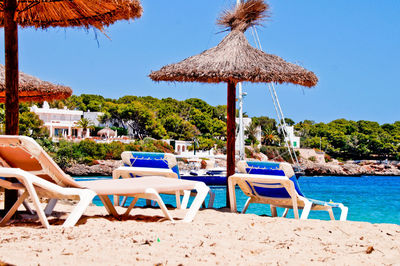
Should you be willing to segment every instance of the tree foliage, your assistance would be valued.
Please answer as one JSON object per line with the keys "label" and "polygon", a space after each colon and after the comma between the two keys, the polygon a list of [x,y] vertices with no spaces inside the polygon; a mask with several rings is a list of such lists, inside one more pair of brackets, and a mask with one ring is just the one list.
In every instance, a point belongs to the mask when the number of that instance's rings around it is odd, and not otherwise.
{"label": "tree foliage", "polygon": [[307,120],[297,123],[295,128],[302,139],[302,147],[320,148],[332,156],[349,159],[388,158],[400,158],[400,121],[390,124],[386,124],[380,125],[376,122],[362,120],[358,121],[354,121],[343,119],[338,119],[327,123],[317,123]]}
{"label": "tree foliage", "polygon": [[103,112],[102,122],[110,123],[115,126],[125,128],[135,138],[142,139],[147,136],[157,139],[165,139],[170,138],[180,140],[191,140],[195,137],[203,137],[218,140],[224,139],[226,135],[226,106],[222,105],[214,107],[200,99],[193,98],[181,101],[171,98],[158,99],[150,96],[143,97],[135,96],[125,96],[115,100],[96,95],[83,94],[80,96],[72,96],[66,100],[53,102],[50,106],[66,106],[70,109],[77,109],[85,111],[98,111]]}

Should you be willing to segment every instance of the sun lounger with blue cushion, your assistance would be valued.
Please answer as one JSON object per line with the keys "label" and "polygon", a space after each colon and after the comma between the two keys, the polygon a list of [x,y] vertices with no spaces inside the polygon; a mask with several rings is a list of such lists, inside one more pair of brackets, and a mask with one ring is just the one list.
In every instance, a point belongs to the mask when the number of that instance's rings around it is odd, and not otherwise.
{"label": "sun lounger with blue cushion", "polygon": [[245,161],[240,161],[238,164],[238,169],[240,173],[230,176],[228,181],[231,204],[231,211],[236,211],[236,203],[235,186],[239,185],[240,189],[249,197],[241,213],[245,213],[250,203],[261,203],[270,205],[272,216],[276,218],[277,214],[276,207],[286,208],[283,214],[285,218],[289,209],[293,209],[295,218],[298,219],[299,215],[298,209],[303,209],[300,219],[307,219],[311,210],[323,210],[328,212],[332,220],[334,220],[333,208],[337,208],[341,209],[340,220],[346,220],[348,211],[348,208],[341,203],[326,202],[307,198],[300,189],[298,182],[291,165],[287,163],[271,162]]}
{"label": "sun lounger with blue cushion", "polygon": [[[179,169],[176,158],[173,154],[168,153],[146,152],[126,151],[121,154],[121,156],[124,166],[120,167],[113,171],[113,179],[126,178],[135,178],[145,176],[159,176],[180,179]],[[189,191],[185,191],[181,205],[180,198],[180,192],[175,192],[177,208],[185,208],[188,202],[190,195],[194,195]],[[208,207],[212,208],[215,195],[211,190],[208,192],[209,198]],[[119,199],[114,197],[114,203],[118,203]],[[126,198],[122,201],[122,206],[125,202]]]}

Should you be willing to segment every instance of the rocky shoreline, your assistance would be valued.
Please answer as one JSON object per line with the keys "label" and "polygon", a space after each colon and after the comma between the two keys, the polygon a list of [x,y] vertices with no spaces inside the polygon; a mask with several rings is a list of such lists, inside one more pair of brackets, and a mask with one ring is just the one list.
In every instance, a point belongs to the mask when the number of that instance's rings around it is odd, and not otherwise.
{"label": "rocky shoreline", "polygon": [[301,164],[305,171],[305,176],[328,176],[332,175],[337,176],[400,176],[400,164],[391,164],[379,163],[372,161],[366,161],[361,163],[324,163],[302,162]]}
{"label": "rocky shoreline", "polygon": [[95,160],[92,165],[82,164],[75,164],[69,167],[62,169],[68,174],[74,176],[110,176],[112,175],[112,171],[122,165],[122,161],[120,160]]}
{"label": "rocky shoreline", "polygon": [[[340,163],[336,161],[327,163],[317,162],[312,162],[308,160],[302,160],[301,165],[305,172],[305,176],[328,176],[332,175],[337,176],[361,176],[365,175],[388,176],[400,176],[400,163],[394,162],[382,163],[375,161],[348,162],[344,163]],[[122,161],[118,160],[97,160],[99,161],[94,161],[92,165],[80,164],[75,164],[62,170],[73,176],[111,176],[113,170],[122,165]],[[223,167],[223,161],[218,164]]]}

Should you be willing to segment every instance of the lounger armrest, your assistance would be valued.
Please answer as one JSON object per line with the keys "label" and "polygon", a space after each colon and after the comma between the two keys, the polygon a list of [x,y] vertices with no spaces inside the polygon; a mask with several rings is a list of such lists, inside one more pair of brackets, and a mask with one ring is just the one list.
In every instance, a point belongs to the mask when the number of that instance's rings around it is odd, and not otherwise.
{"label": "lounger armrest", "polygon": [[172,178],[178,178],[177,174],[170,169],[156,168],[134,167],[127,167],[123,166],[118,168],[113,171],[113,179],[117,179],[121,177],[124,178],[129,178],[133,177],[130,175],[137,176],[160,176]]}
{"label": "lounger armrest", "polygon": [[285,176],[277,176],[269,175],[241,174],[235,174],[231,176],[230,175],[229,179],[238,180],[245,180],[257,182],[264,182],[281,183],[285,183],[292,182]]}
{"label": "lounger armrest", "polygon": [[0,176],[5,177],[13,177],[18,179],[22,183],[26,186],[25,182],[29,182],[34,185],[44,189],[64,195],[68,196],[73,195],[81,195],[81,192],[86,191],[88,189],[74,188],[65,188],[41,178],[19,168],[0,168]]}

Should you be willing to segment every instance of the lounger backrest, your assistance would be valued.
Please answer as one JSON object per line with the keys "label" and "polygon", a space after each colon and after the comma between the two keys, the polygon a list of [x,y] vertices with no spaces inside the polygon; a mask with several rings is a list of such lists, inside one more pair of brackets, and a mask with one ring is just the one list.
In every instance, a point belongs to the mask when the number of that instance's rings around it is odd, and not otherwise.
{"label": "lounger backrest", "polygon": [[[295,188],[297,192],[300,196],[304,196],[300,189],[298,182],[292,167],[290,164],[283,162],[270,162],[248,161],[241,161],[237,164],[239,172],[248,174],[257,175],[265,175],[286,177],[294,183]],[[247,196],[260,196],[276,198],[290,198],[290,196],[286,189],[279,183],[261,182],[253,182],[245,181],[247,188],[244,192],[247,194],[253,194]]]}
{"label": "lounger backrest", "polygon": [[36,141],[29,137],[23,136],[0,135],[0,158],[1,156],[0,165],[3,167],[19,168],[32,173],[46,180],[65,187],[80,187],[70,176],[64,173],[61,169],[43,149]]}
{"label": "lounger backrest", "polygon": [[176,159],[174,155],[169,153],[144,152],[126,151],[121,154],[122,160],[125,166],[136,167],[157,168],[166,169],[170,169],[177,174],[178,178],[180,178],[179,170]]}

